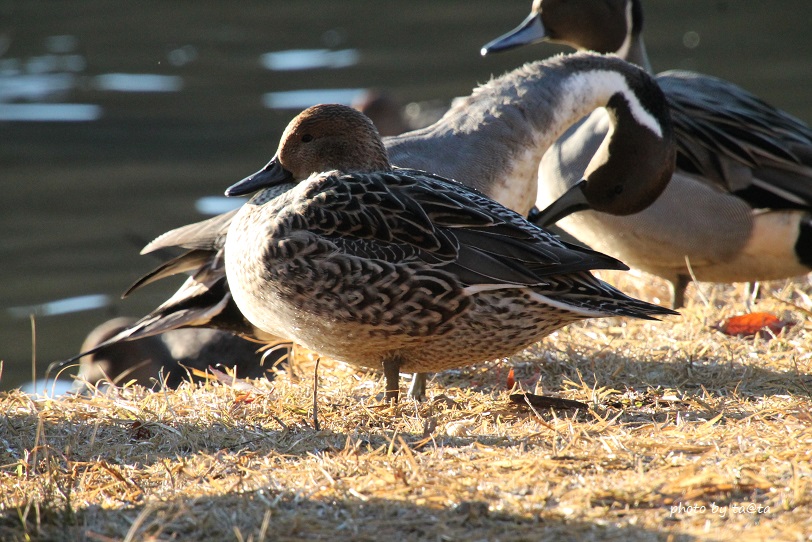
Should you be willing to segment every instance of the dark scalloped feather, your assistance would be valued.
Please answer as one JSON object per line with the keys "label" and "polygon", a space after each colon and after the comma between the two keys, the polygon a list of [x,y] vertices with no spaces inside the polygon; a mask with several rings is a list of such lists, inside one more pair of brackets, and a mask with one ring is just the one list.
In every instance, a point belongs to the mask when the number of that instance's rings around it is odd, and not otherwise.
{"label": "dark scalloped feather", "polygon": [[[390,173],[342,175],[326,174],[310,184],[304,195],[311,201],[304,209],[299,206],[283,207],[276,216],[277,227],[291,234],[295,226],[294,213],[302,217],[299,226],[330,244],[317,250],[326,253],[336,249],[348,256],[363,259],[373,258],[395,264],[407,265],[411,262],[446,270],[466,285],[481,284],[546,284],[549,276],[598,269],[628,269],[625,265],[615,259],[588,249],[565,244],[549,233],[530,224],[524,218],[460,184],[415,170],[397,170]],[[298,246],[286,241],[284,257],[294,258]],[[352,205],[351,198],[377,201],[375,206]],[[274,252],[270,258],[282,256],[282,252]]]}

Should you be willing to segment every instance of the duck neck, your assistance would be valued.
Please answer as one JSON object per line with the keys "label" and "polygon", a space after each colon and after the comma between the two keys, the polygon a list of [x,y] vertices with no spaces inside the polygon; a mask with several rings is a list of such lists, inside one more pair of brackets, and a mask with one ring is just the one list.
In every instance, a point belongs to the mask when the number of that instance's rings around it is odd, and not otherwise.
{"label": "duck neck", "polygon": [[620,48],[614,53],[625,60],[641,67],[649,73],[653,73],[642,36],[643,20],[643,12],[640,0],[630,0],[626,6],[626,27],[628,30],[626,38]]}
{"label": "duck neck", "polygon": [[597,108],[607,106],[613,95],[621,92],[631,104],[629,108],[611,116],[615,128],[621,127],[624,133],[642,126],[654,135],[659,128],[658,121],[636,97],[634,90],[638,84],[654,85],[637,70],[616,58],[590,53],[579,53],[572,55],[563,55],[541,62],[530,63],[478,88],[469,96],[453,106],[442,119],[430,127],[385,140],[393,165],[422,169],[461,181],[520,213],[526,214],[535,202],[538,182],[538,166],[545,152],[569,127]]}

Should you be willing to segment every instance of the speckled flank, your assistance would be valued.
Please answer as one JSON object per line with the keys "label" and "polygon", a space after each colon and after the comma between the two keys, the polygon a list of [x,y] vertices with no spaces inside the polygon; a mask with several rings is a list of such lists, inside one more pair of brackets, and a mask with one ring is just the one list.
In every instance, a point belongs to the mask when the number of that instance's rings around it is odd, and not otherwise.
{"label": "speckled flank", "polygon": [[292,189],[270,201],[261,191],[235,215],[226,239],[226,272],[235,302],[249,321],[262,330],[291,340],[330,357],[371,368],[393,367],[401,371],[435,371],[510,355],[574,320],[597,316],[630,316],[647,318],[672,312],[628,297],[590,275],[589,269],[624,269],[622,263],[589,250],[566,245],[513,212],[458,183],[420,171],[403,169],[368,170],[386,156],[368,156],[382,149],[371,142],[379,138],[356,110],[334,104],[309,108],[291,123],[307,129],[289,128],[274,160],[262,171],[270,187],[278,179],[289,179],[291,170],[313,171],[305,157],[335,156],[339,148],[344,169],[306,176]]}

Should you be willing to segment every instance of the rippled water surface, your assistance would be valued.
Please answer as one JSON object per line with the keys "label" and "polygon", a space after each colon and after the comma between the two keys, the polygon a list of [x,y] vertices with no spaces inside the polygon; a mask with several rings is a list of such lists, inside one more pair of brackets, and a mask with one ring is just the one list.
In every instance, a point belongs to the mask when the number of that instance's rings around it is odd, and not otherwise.
{"label": "rippled water surface", "polygon": [[[113,315],[142,316],[170,295],[180,282],[163,281],[122,302],[118,297],[127,286],[157,262],[137,253],[142,245],[161,232],[227,209],[219,196],[227,186],[263,165],[274,151],[283,126],[300,109],[318,101],[351,101],[366,88],[386,89],[405,103],[441,100],[468,94],[474,85],[522,63],[564,50],[548,44],[483,59],[477,54],[481,45],[521,22],[529,10],[530,1],[486,1],[336,2],[332,1],[260,2],[111,2],[106,0],[0,1],[0,224],[0,358],[4,363],[0,388],[11,388],[30,378],[34,342],[39,375],[47,362],[75,354],[88,330]],[[650,0],[646,4],[646,43],[656,71],[685,67],[731,79],[805,120],[812,122],[812,40],[808,33],[812,4],[807,0],[758,1]],[[31,314],[36,314],[36,340],[32,341]]]}

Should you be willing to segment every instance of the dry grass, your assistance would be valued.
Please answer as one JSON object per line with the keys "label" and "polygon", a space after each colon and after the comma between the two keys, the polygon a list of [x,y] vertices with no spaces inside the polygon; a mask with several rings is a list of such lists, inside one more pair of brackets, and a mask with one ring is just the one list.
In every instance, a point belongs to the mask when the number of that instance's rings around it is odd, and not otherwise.
{"label": "dry grass", "polygon": [[[154,393],[136,387],[85,397],[35,401],[19,392],[0,394],[0,539],[5,540],[495,540],[809,540],[812,529],[812,396],[812,331],[808,283],[790,282],[771,292],[798,307],[768,297],[759,303],[759,309],[788,314],[797,323],[772,340],[726,337],[709,326],[743,309],[740,288],[703,286],[711,305],[696,301],[678,316],[661,323],[606,320],[570,326],[508,363],[493,363],[437,375],[429,386],[429,402],[382,406],[382,379],[336,364],[321,364],[319,394],[320,431],[311,422],[312,378],[305,355],[274,382],[232,387],[218,383]],[[589,403],[586,412],[541,412],[508,402],[505,384],[509,366],[522,386]],[[621,288],[641,296],[665,295],[653,286],[638,290],[643,281],[612,275]]]}

